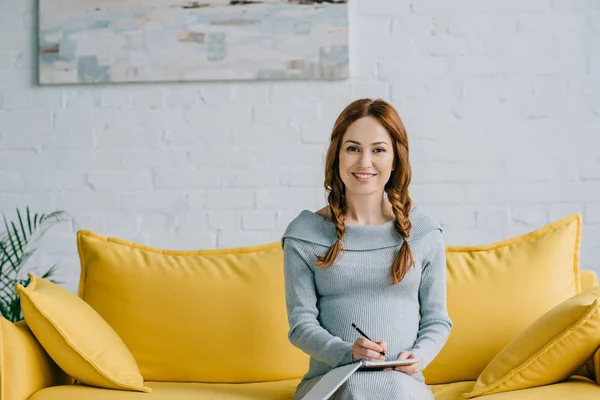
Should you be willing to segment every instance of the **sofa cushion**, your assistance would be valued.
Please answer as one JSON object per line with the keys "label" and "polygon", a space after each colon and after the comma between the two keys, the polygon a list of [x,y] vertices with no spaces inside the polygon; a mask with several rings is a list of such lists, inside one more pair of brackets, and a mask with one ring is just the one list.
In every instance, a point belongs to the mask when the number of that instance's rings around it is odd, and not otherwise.
{"label": "sofa cushion", "polygon": [[600,384],[600,349],[598,349],[594,355],[592,359],[593,361],[593,366],[595,381],[599,386]]}
{"label": "sofa cushion", "polygon": [[[487,395],[477,398],[483,400],[591,400],[600,398],[600,387],[593,382],[585,378],[581,378],[573,377],[567,381],[550,385],[507,392]],[[462,396],[455,400],[465,400]]]}
{"label": "sofa cushion", "polygon": [[[580,375],[594,380],[597,375],[598,384],[600,384],[600,376],[595,373],[595,369],[600,367],[596,365],[594,361],[594,357],[599,357],[598,359],[600,360],[600,349],[598,349],[595,356],[590,358],[575,375]],[[582,269],[580,270],[581,286],[581,290],[583,291],[595,286],[600,285],[595,271]]]}
{"label": "sofa cushion", "polygon": [[[48,388],[41,390],[32,396],[29,400],[138,400],[245,400],[290,400],[299,381],[299,379],[259,383],[237,384],[178,383],[168,382],[145,382],[152,389],[151,393],[143,394],[94,388],[81,385],[70,385]],[[597,400],[600,395],[600,386],[589,381],[572,379],[566,382],[547,386],[485,396],[481,396],[481,400],[563,400],[567,399],[586,400]],[[430,385],[436,400],[463,400],[462,393],[471,389],[474,383],[475,382],[459,382],[448,384]]]}
{"label": "sofa cushion", "polygon": [[520,334],[495,356],[478,378],[472,391],[465,394],[465,398],[471,398],[488,394],[504,392],[531,387],[540,386],[565,380],[578,370],[600,347],[600,285],[581,293],[565,301],[542,316]]}
{"label": "sofa cushion", "polygon": [[0,400],[19,400],[28,399],[32,394],[45,387],[49,386],[72,383],[72,379],[65,374],[54,362],[40,344],[24,321],[13,323],[0,316]]}
{"label": "sofa cushion", "polygon": [[45,350],[61,369],[77,380],[90,385],[107,388],[148,392],[135,360],[123,342],[110,326],[87,304],[71,292],[47,280],[28,273],[31,282],[26,288],[17,283],[16,290],[20,297],[21,307],[26,323]]}
{"label": "sofa cushion", "polygon": [[596,273],[594,271],[590,270],[582,270],[580,271],[581,283],[581,291],[586,290],[592,287],[599,285],[598,277]]}
{"label": "sofa cushion", "polygon": [[578,293],[580,289],[579,266],[579,255],[581,236],[581,215],[575,214],[559,220],[535,231],[507,240],[483,246],[447,247],[447,285],[448,311],[454,325],[448,340],[438,355],[424,371],[425,378],[429,384],[476,380],[480,373],[499,351],[530,324],[556,305]]}
{"label": "sofa cushion", "polygon": [[119,392],[79,385],[72,385],[48,388],[41,390],[28,400],[155,400],[287,400],[291,399],[296,387],[299,383],[299,379],[277,381],[239,384],[154,382],[147,382],[148,386],[152,389],[151,393],[136,396],[136,393],[128,392]]}
{"label": "sofa cushion", "polygon": [[79,231],[78,246],[82,269],[80,277],[79,295],[99,313],[122,338],[138,362],[143,376],[146,380],[189,382],[252,382],[300,378],[308,370],[308,356],[290,344],[287,336],[288,326],[285,304],[283,270],[283,253],[279,243],[244,248],[190,251],[163,250],[118,239],[110,238],[88,231]]}
{"label": "sofa cushion", "polygon": [[[593,384],[593,382],[584,378],[574,377],[566,381],[556,384],[540,387],[495,394],[480,397],[481,400],[562,400],[566,399],[591,400],[600,395],[600,386]],[[472,389],[475,382],[471,381],[429,385],[435,397],[435,400],[464,400],[463,393],[470,391]]]}
{"label": "sofa cushion", "polygon": [[457,382],[444,384],[440,384],[430,385],[430,388],[435,396],[435,400],[464,400],[463,393],[470,391],[473,387],[475,382],[473,381],[466,381],[462,382]]}

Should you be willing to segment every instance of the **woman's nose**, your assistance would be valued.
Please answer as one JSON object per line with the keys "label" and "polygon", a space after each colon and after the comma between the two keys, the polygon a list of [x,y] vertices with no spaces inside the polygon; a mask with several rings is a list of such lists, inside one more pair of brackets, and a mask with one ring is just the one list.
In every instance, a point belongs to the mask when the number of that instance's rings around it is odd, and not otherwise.
{"label": "woman's nose", "polygon": [[362,167],[370,167],[371,165],[371,157],[369,153],[367,152],[363,152],[360,157],[359,160],[359,165]]}

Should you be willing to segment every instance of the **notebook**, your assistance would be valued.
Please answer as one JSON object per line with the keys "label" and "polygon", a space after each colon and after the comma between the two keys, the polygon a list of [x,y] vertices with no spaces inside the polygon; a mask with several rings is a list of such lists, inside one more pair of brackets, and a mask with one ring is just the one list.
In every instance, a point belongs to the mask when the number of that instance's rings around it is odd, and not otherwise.
{"label": "notebook", "polygon": [[327,400],[356,370],[381,370],[385,368],[392,368],[403,365],[409,365],[417,361],[413,359],[406,360],[368,361],[363,359],[334,368],[322,377],[303,398],[303,400]]}

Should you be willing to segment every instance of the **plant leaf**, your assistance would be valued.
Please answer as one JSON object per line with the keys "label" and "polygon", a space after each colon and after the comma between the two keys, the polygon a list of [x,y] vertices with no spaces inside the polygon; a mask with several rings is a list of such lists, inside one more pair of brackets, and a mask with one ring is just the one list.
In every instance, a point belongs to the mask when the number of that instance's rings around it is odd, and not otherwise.
{"label": "plant leaf", "polygon": [[31,217],[31,215],[30,210],[28,205],[26,208],[27,223],[28,227],[28,230],[31,235],[32,230]]}
{"label": "plant leaf", "polygon": [[20,305],[20,300],[18,296],[15,296],[12,300],[8,305],[9,310],[11,315],[12,320],[10,321],[15,322],[19,321],[23,319],[22,312]]}
{"label": "plant leaf", "polygon": [[9,312],[9,308],[8,307],[5,303],[4,300],[0,300],[0,314],[5,318],[9,320],[10,320]]}
{"label": "plant leaf", "polygon": [[0,293],[0,300],[3,302],[8,303],[12,297],[13,293],[11,292],[7,292],[7,291],[3,289]]}
{"label": "plant leaf", "polygon": [[56,271],[57,263],[55,263],[52,267],[41,276],[42,278],[46,279],[54,275]]}
{"label": "plant leaf", "polygon": [[14,261],[9,252],[9,250],[6,243],[1,243],[0,241],[0,252],[4,255],[6,263],[10,264],[13,270],[13,271],[17,269],[16,263],[14,263]]}
{"label": "plant leaf", "polygon": [[[14,289],[16,282],[26,286],[30,283],[30,279],[23,276],[26,263],[36,250],[35,243],[53,226],[58,223],[69,220],[69,215],[63,211],[57,211],[47,214],[33,213],[27,205],[24,213],[17,208],[17,217],[14,222],[8,222],[6,216],[2,216],[6,232],[0,233],[0,311],[5,318],[14,322],[23,318],[20,306],[20,300]],[[43,274],[42,278],[48,279],[56,273],[56,263]]]}
{"label": "plant leaf", "polygon": [[23,252],[23,243],[25,239],[26,238],[21,239],[19,232],[14,222],[11,222],[12,232],[14,236],[16,242],[19,248],[19,251]]}
{"label": "plant leaf", "polygon": [[[8,241],[7,246],[7,248],[10,243],[10,247],[9,251],[16,255],[17,252],[17,247],[14,241],[14,238],[11,236],[8,222],[5,217],[3,217],[7,235]],[[16,268],[16,263],[13,263],[11,259],[11,263],[13,266],[13,268]],[[10,256],[9,259],[10,261]]]}
{"label": "plant leaf", "polygon": [[2,241],[0,241],[0,274],[4,269],[4,265],[8,263],[8,255],[6,250],[6,246],[4,242]]}
{"label": "plant leaf", "polygon": [[19,221],[21,231],[24,239],[24,241],[27,236],[27,234],[25,230],[22,217],[20,212],[17,208],[18,223]]}

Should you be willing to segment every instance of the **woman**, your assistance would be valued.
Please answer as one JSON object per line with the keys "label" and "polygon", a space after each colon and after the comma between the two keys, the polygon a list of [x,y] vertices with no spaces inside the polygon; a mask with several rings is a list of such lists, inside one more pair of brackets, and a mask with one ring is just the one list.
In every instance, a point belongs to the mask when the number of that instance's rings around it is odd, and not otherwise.
{"label": "woman", "polygon": [[[381,371],[357,371],[333,395],[333,399],[383,399],[390,400],[413,399],[433,399],[433,394],[425,383],[421,372],[439,352],[447,340],[452,326],[446,307],[446,262],[441,226],[417,208],[413,208],[408,189],[411,179],[407,136],[402,121],[392,106],[382,100],[360,99],[346,107],[335,122],[326,159],[325,186],[328,196],[328,205],[316,212],[304,210],[291,222],[283,236],[286,302],[290,327],[289,338],[292,344],[310,355],[310,368],[294,393],[294,400],[302,398],[322,376],[335,367],[360,359],[375,360],[394,359],[415,359],[414,364]],[[374,341],[367,340],[352,327],[353,322]]]}

